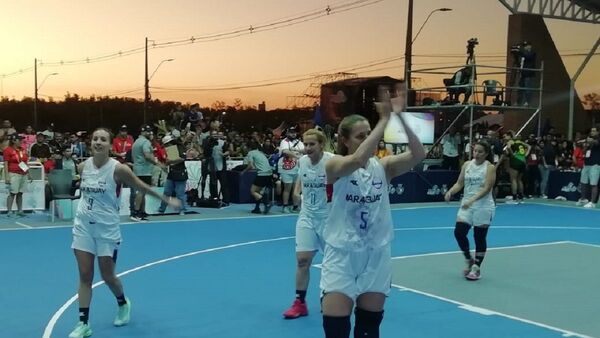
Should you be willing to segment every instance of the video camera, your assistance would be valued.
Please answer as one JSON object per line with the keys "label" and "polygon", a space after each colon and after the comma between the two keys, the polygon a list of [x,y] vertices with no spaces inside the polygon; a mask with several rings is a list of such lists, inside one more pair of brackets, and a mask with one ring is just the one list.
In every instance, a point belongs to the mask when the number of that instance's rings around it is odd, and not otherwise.
{"label": "video camera", "polygon": [[472,38],[467,41],[467,54],[472,55],[474,51],[474,47],[479,44],[478,39],[476,38]]}

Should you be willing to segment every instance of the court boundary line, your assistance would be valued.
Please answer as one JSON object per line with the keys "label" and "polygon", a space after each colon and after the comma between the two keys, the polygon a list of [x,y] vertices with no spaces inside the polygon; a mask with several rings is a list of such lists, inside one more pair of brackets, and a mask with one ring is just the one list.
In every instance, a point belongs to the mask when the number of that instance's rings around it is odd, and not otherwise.
{"label": "court boundary line", "polygon": [[596,248],[600,248],[600,245],[588,243],[581,242],[575,241],[568,241],[569,243],[578,245],[592,247]]}
{"label": "court boundary line", "polygon": [[[488,251],[501,250],[536,247],[552,245],[571,244],[571,241],[555,241],[553,242],[546,242],[527,244],[516,245],[510,246],[506,246],[487,248]],[[406,259],[413,258],[445,255],[462,253],[462,251],[448,251],[444,252],[437,252],[421,254],[410,255],[400,256],[391,257],[392,260]]]}
{"label": "court boundary line", "polygon": [[[286,237],[281,237],[237,243],[211,248],[199,250],[158,260],[135,267],[117,274],[117,278],[123,276],[157,265],[180,259],[205,253],[207,253],[256,244],[266,243],[286,240],[295,238],[292,236],[288,236]],[[42,338],[51,338],[55,325],[67,309],[77,300],[78,295],[76,294],[70,298],[52,315],[43,332]],[[106,283],[102,280],[92,284],[92,290],[97,287]]]}
{"label": "court boundary line", "polygon": [[[255,216],[251,215],[245,216],[236,216],[212,218],[194,218],[174,220],[151,220],[148,222],[121,222],[120,225],[152,224],[156,224],[174,222],[201,222],[217,220],[230,220],[254,218],[258,219],[263,218],[267,218],[290,217],[297,216],[297,214],[289,214],[271,215]],[[451,202],[440,205],[431,205],[408,207],[401,207],[391,208],[392,211],[425,209],[440,208],[455,208],[460,205],[455,202]],[[53,229],[72,228],[72,223],[67,225],[60,225],[52,226],[52,225],[36,227],[37,226],[30,226],[30,228],[0,228],[0,232],[5,231],[13,231],[38,230]],[[585,209],[580,207],[556,204],[552,204],[539,202],[528,202],[527,204],[533,205],[552,206],[557,206],[566,208],[588,210],[593,210],[600,211],[600,209]],[[494,228],[508,228],[508,226],[494,226]],[[501,204],[496,207],[505,207],[505,204]],[[558,227],[549,227],[549,229],[555,229]],[[515,228],[525,228],[523,227],[515,226]],[[571,229],[576,229],[576,227],[568,227]],[[579,230],[588,229],[586,228],[581,228]],[[403,205],[402,203],[394,205]],[[597,228],[588,228],[592,230]]]}
{"label": "court boundary line", "polygon": [[33,227],[23,223],[19,222],[15,222],[15,224],[19,225],[25,228],[25,229],[29,229],[33,228]]}
{"label": "court boundary line", "polygon": [[[564,337],[594,338],[587,335],[546,324],[523,318],[469,304],[431,293],[411,288],[393,283],[390,285],[400,291],[407,291],[457,305],[461,309],[487,316],[495,315],[528,324],[540,327],[561,333]],[[574,241],[557,241],[555,242],[548,242],[522,245],[488,248],[488,251],[495,250],[504,250],[509,249],[535,247],[551,245],[574,244],[587,245],[600,248],[600,245],[596,245],[576,242]],[[403,256],[392,257],[392,260],[420,257],[453,254],[461,253],[461,251],[453,251],[451,252],[441,252]]]}
{"label": "court boundary line", "polygon": [[516,321],[546,329],[560,333],[566,337],[595,338],[594,337],[572,331],[566,330],[546,324],[496,311],[480,307],[475,306],[465,303],[441,296],[407,287],[397,284],[391,283],[392,287],[396,288],[400,291],[406,291],[432,298],[456,305],[461,309],[487,316],[494,315],[507,318]]}

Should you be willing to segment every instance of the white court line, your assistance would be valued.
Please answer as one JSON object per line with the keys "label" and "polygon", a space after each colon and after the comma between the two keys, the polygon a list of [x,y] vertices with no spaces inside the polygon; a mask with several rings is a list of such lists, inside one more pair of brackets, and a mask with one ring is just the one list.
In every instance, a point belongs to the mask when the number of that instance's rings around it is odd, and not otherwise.
{"label": "white court line", "polygon": [[29,229],[33,228],[33,227],[23,223],[19,222],[15,222],[15,224],[19,225],[27,229]]}
{"label": "white court line", "polygon": [[592,247],[596,248],[600,248],[600,245],[593,244],[580,242],[574,241],[568,241],[568,243],[573,244],[579,245]]}
{"label": "white court line", "polygon": [[594,337],[567,330],[519,317],[514,316],[496,311],[475,306],[440,296],[414,289],[396,284],[391,285],[401,291],[407,291],[454,304],[458,305],[459,308],[488,316],[491,315],[495,315],[507,318],[513,320],[536,326],[561,333],[564,337],[571,337],[592,338]]}
{"label": "white court line", "polygon": [[[292,235],[287,237],[283,237],[245,242],[213,248],[205,249],[163,259],[142,265],[125,271],[116,275],[119,277],[141,270],[157,265],[183,258],[205,253],[219,251],[239,247],[257,244],[293,239]],[[71,304],[72,304],[76,301],[78,296],[74,295],[54,313],[47,325],[43,333],[42,338],[50,338],[53,330],[58,320]],[[103,280],[92,284],[92,289],[105,283]]]}
{"label": "white court line", "polygon": [[[495,315],[501,316],[506,318],[544,328],[562,333],[563,336],[570,337],[593,338],[593,337],[559,328],[530,320],[514,316],[488,309],[475,306],[447,298],[407,287],[396,284],[391,285],[401,291],[407,291],[433,298],[458,305],[459,308],[486,316]],[[488,248],[488,251],[493,250],[501,250],[519,248],[536,247],[541,246],[567,244],[577,244],[588,245],[571,241],[558,241],[556,242],[551,242],[532,244],[511,246]],[[442,252],[404,256],[391,257],[393,259],[400,259],[451,254],[462,253],[459,251],[454,251],[452,252]],[[589,246],[600,247],[600,245],[591,245]]]}
{"label": "white court line", "polygon": [[[498,247],[488,248],[487,251],[501,250],[521,248],[535,247],[552,245],[569,244],[573,242],[567,241],[556,241],[554,242],[549,242],[529,244],[509,246]],[[434,256],[462,253],[462,251],[449,251],[447,252],[438,252],[422,254],[411,255],[401,256],[397,256],[390,258],[393,260],[413,258],[421,257]]]}

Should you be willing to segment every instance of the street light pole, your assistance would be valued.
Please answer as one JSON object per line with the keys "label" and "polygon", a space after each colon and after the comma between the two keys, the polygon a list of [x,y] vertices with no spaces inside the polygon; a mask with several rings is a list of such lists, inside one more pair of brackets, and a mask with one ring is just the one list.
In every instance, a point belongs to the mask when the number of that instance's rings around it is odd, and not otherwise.
{"label": "street light pole", "polygon": [[[145,91],[144,120],[144,124],[146,124],[146,120],[147,104],[150,98],[149,83],[150,81],[163,63],[172,61],[175,59],[171,58],[169,59],[165,59],[160,62],[150,76],[146,76],[145,84]],[[147,66],[146,69],[147,71]]]}
{"label": "street light pole", "polygon": [[146,36],[145,41],[145,72],[144,89],[145,87],[144,94],[143,116],[143,124],[147,124],[147,110],[149,98],[149,88],[148,67],[148,39]]}
{"label": "street light pole", "polygon": [[416,35],[412,38],[413,7],[413,0],[409,0],[408,16],[407,23],[407,31],[405,53],[405,81],[407,85],[407,89],[410,89],[412,84],[411,78],[412,62],[412,46],[433,13],[440,11],[444,12],[453,10],[450,8],[439,8],[434,10],[429,13],[426,19],[420,27]]}
{"label": "street light pole", "polygon": [[49,77],[54,75],[58,75],[58,73],[53,73],[47,74],[40,84],[38,86],[37,67],[37,59],[38,58],[34,59],[34,87],[33,118],[33,126],[36,131],[38,128],[38,94],[39,90],[43,85],[48,78]]}

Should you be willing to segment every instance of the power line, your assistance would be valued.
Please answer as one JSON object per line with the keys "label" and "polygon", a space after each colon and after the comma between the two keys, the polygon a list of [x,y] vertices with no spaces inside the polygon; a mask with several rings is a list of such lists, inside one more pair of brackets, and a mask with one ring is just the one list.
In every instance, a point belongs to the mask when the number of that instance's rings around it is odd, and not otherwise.
{"label": "power line", "polygon": [[[203,43],[235,38],[240,36],[258,33],[287,27],[318,19],[325,16],[336,14],[368,6],[384,1],[386,0],[356,0],[352,1],[328,6],[306,12],[302,14],[273,21],[262,24],[252,25],[245,27],[219,33],[200,35],[161,42],[153,41],[149,47],[150,49],[161,48],[166,48],[197,43]],[[70,60],[47,61],[39,60],[39,66],[56,67],[85,64],[108,61],[114,59],[144,52],[146,46],[142,46],[96,56]],[[0,74],[2,78],[18,75],[33,70],[33,66],[4,74]]]}

